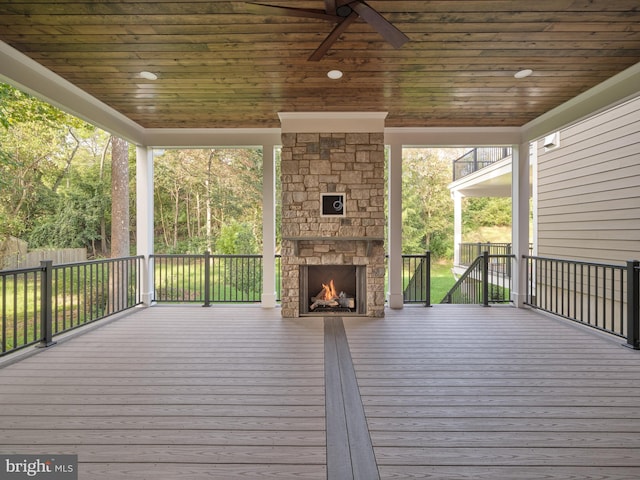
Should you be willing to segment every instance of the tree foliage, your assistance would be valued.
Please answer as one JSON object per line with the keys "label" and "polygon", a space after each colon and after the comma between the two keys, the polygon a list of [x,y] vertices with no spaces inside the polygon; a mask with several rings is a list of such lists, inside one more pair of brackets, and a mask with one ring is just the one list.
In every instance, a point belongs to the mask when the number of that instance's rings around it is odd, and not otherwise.
{"label": "tree foliage", "polygon": [[90,247],[98,234],[94,230],[96,216],[102,216],[109,199],[96,184],[96,145],[105,143],[107,136],[96,128],[45,103],[5,84],[0,84],[0,109],[2,120],[0,136],[0,255],[5,240],[9,235],[29,240],[30,248],[85,246]]}
{"label": "tree foliage", "polygon": [[432,149],[403,149],[403,253],[417,254],[430,250],[435,257],[441,257],[450,256],[453,248],[453,204],[447,186],[450,182],[452,177],[451,162],[453,156],[457,156],[457,151],[448,153],[442,150]]}
{"label": "tree foliage", "polygon": [[214,253],[259,253],[262,241],[262,151],[257,149],[185,149],[166,151],[155,158],[155,180],[156,250],[171,252],[178,251],[201,252],[206,249]]}
{"label": "tree foliage", "polygon": [[464,199],[463,210],[464,208],[463,225],[464,231],[472,231],[480,227],[507,226],[511,226],[511,198],[501,197],[471,197]]}

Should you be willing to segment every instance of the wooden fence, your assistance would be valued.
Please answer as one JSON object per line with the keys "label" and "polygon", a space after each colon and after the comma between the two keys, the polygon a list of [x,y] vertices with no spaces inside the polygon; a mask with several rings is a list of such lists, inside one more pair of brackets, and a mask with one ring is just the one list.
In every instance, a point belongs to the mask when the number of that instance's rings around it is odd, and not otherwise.
{"label": "wooden fence", "polygon": [[54,265],[87,261],[87,254],[85,248],[66,248],[68,249],[44,250],[38,250],[22,254],[16,253],[7,255],[0,259],[0,269],[10,270],[22,268],[33,268],[39,266],[41,261],[46,260],[51,260]]}

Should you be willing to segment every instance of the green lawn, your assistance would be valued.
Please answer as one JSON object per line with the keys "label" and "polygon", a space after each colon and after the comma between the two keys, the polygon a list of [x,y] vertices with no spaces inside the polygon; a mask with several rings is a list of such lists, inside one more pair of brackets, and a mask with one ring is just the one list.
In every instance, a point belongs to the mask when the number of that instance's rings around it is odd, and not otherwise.
{"label": "green lawn", "polygon": [[452,273],[452,264],[449,262],[440,262],[436,263],[433,263],[431,267],[431,303],[434,304],[440,303],[444,296],[455,283],[455,279]]}

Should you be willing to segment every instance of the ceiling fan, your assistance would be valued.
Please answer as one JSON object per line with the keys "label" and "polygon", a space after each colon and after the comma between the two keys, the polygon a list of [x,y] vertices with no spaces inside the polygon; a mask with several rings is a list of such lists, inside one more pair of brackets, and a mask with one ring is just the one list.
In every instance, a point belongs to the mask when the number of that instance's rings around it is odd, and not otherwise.
{"label": "ceiling fan", "polygon": [[374,9],[362,0],[324,0],[325,9],[307,9],[269,5],[260,3],[247,2],[250,12],[259,14],[316,18],[330,21],[336,23],[335,27],[315,51],[311,55],[307,60],[314,61],[319,61],[327,52],[344,31],[357,19],[361,18],[377,31],[385,40],[395,48],[399,48],[410,39]]}

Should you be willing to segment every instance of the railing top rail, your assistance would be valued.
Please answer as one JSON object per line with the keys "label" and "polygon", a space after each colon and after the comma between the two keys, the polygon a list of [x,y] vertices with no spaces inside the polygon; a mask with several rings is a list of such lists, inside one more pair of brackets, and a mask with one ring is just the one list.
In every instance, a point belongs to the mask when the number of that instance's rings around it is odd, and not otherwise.
{"label": "railing top rail", "polygon": [[151,253],[150,258],[179,258],[177,257],[186,258],[199,258],[205,256],[203,255],[205,254],[201,253],[199,254],[152,254]]}
{"label": "railing top rail", "polygon": [[480,245],[495,246],[508,246],[513,245],[509,242],[461,242],[460,245],[465,245],[476,246]]}
{"label": "railing top rail", "polygon": [[[200,254],[153,254],[149,256],[152,258],[202,258],[206,254],[202,253]],[[261,258],[264,256],[261,254],[209,254],[210,257],[223,258]],[[278,257],[281,255],[277,254],[274,256]]]}
{"label": "railing top rail", "polygon": [[[140,259],[144,259],[144,256],[132,256],[128,257],[108,258],[90,260],[78,262],[74,262],[59,264],[53,264],[52,268],[56,270],[71,267],[77,267],[87,265],[105,263],[113,263],[123,261]],[[7,270],[0,270],[0,276],[4,276],[34,272],[39,272],[43,270],[43,266],[35,266],[37,267],[32,267]]]}
{"label": "railing top rail", "polygon": [[144,259],[144,256],[130,256],[128,257],[106,258],[89,260],[80,262],[75,262],[63,264],[57,264],[53,265],[53,268],[56,269],[67,267],[81,266],[86,265],[104,263],[113,263],[123,261],[140,259]]}
{"label": "railing top rail", "polygon": [[626,264],[611,264],[596,262],[585,261],[581,260],[563,259],[551,257],[547,257],[526,255],[522,255],[522,258],[527,258],[536,260],[540,260],[557,262],[574,264],[579,265],[586,265],[602,267],[615,268],[626,268]]}
{"label": "railing top rail", "polygon": [[16,269],[8,270],[0,270],[0,276],[10,276],[20,274],[37,272],[41,272],[44,268],[40,266],[37,267],[33,267]]}

